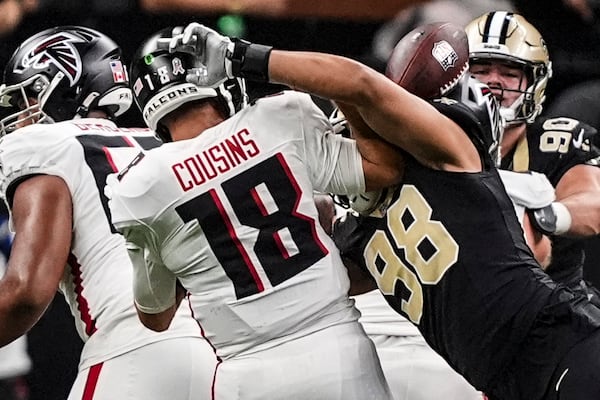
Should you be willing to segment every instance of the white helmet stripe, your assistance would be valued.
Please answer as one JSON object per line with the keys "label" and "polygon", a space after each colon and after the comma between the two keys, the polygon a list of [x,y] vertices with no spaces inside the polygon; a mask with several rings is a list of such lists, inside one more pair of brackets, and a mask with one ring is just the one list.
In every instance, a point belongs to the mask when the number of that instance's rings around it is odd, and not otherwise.
{"label": "white helmet stripe", "polygon": [[498,12],[492,12],[489,16],[485,26],[484,38],[484,42],[491,44],[504,44],[506,37],[506,33],[508,26],[509,21],[508,17],[509,13],[505,11],[500,11]]}

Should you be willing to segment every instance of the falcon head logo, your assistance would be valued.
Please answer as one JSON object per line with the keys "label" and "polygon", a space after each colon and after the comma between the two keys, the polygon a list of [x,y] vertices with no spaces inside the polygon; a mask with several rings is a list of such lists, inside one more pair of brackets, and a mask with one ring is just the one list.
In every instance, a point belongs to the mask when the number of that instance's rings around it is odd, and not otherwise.
{"label": "falcon head logo", "polygon": [[66,76],[72,87],[78,80],[82,71],[82,63],[80,55],[74,45],[76,43],[86,43],[84,39],[66,32],[61,32],[48,37],[33,45],[30,51],[26,53],[19,63],[15,65],[13,72],[20,74],[30,69],[41,70],[53,65]]}

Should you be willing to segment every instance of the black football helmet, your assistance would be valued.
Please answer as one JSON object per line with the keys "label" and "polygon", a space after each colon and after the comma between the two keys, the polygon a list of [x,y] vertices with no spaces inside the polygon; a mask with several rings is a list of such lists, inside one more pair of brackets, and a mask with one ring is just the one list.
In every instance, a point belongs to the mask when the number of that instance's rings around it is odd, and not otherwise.
{"label": "black football helmet", "polygon": [[248,101],[244,80],[239,78],[229,79],[217,87],[203,87],[189,82],[185,79],[190,74],[201,74],[206,68],[193,54],[182,52],[169,53],[168,42],[175,35],[182,33],[184,27],[176,27],[161,30],[143,42],[133,58],[130,73],[134,99],[147,125],[152,129],[156,131],[163,141],[171,141],[170,135],[160,121],[164,117],[184,104],[192,101],[209,98],[216,98],[225,116],[232,116],[246,106]]}
{"label": "black football helmet", "polygon": [[90,110],[99,109],[107,112],[110,118],[123,114],[132,104],[132,95],[128,83],[127,70],[121,59],[121,50],[115,42],[105,35],[90,28],[78,26],[59,26],[42,31],[29,38],[18,47],[9,60],[4,71],[3,83],[0,89],[0,134],[4,135],[12,131],[28,120],[32,122],[57,122],[75,118],[86,117]]}
{"label": "black football helmet", "polygon": [[[454,100],[462,104],[472,111],[474,117],[475,126],[479,127],[470,133],[489,153],[494,164],[498,166],[500,162],[500,146],[505,126],[505,122],[501,115],[498,102],[487,85],[481,82],[471,75],[467,74],[460,79],[455,87],[445,95],[445,98]],[[445,101],[443,99],[435,101]]]}

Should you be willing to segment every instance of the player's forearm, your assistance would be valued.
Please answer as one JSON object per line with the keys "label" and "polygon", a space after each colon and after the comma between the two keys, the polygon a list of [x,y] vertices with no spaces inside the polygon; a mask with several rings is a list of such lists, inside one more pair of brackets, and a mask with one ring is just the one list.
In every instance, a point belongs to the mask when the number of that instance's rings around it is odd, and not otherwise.
{"label": "player's forearm", "polygon": [[268,75],[269,81],[286,85],[293,89],[311,93],[353,107],[368,126],[372,130],[389,141],[400,146],[404,144],[406,135],[400,134],[415,120],[411,118],[409,110],[414,110],[422,102],[379,73],[364,65],[347,58],[329,54],[310,52],[291,52],[273,49],[268,60]]}
{"label": "player's forearm", "polygon": [[568,223],[562,230],[564,235],[580,237],[589,236],[600,234],[600,169],[596,166],[581,164],[570,168],[561,178],[556,187],[556,201],[559,206],[563,207],[562,215],[558,215],[558,224],[565,219]]}
{"label": "player's forearm", "polygon": [[569,229],[564,235],[581,237],[592,236],[600,234],[600,192],[594,191],[589,191],[571,195],[559,200],[568,210],[571,218],[571,223]]}
{"label": "player's forearm", "polygon": [[[381,74],[365,65],[345,57],[323,53],[276,50],[271,47],[228,38],[207,27],[197,23],[191,23],[184,29],[183,33],[168,40],[169,49],[195,54],[202,62],[206,63],[206,70],[201,74],[188,76],[188,81],[196,83],[202,86],[215,85],[229,78],[238,77],[260,82],[272,82],[286,85],[294,89],[310,93],[355,107],[370,128],[388,140],[402,147],[402,143],[411,141],[415,136],[420,137],[423,130],[429,130],[432,120],[418,110],[422,107],[429,107],[427,103],[409,93]],[[415,134],[412,138],[402,138],[405,130]]]}
{"label": "player's forearm", "polygon": [[378,135],[368,126],[354,107],[338,102],[338,106],[346,118],[351,130],[352,137],[356,142],[363,160],[363,168],[366,179],[366,191],[374,190],[400,183],[403,175],[403,167],[404,161],[403,157],[396,147],[391,146]]}
{"label": "player's forearm", "polygon": [[268,76],[270,81],[287,85],[295,89],[312,93],[354,107],[369,128],[387,141],[404,149],[423,162],[441,169],[447,168],[447,164],[476,171],[480,168],[478,155],[473,148],[468,157],[464,156],[469,140],[464,134],[457,132],[461,129],[436,111],[425,101],[411,94],[383,75],[362,64],[350,59],[333,55],[308,52],[293,52],[272,50],[269,60]]}
{"label": "player's forearm", "polygon": [[22,249],[23,243],[18,236],[14,243],[6,274],[0,281],[0,347],[5,345],[26,333],[41,317],[54,297],[58,286],[58,276],[54,275],[49,271],[58,271],[62,268],[50,268],[47,264],[53,264],[50,258],[54,256],[50,251],[43,261],[32,255],[31,247],[24,253]]}
{"label": "player's forearm", "polygon": [[374,103],[375,82],[373,77],[378,73],[355,61],[347,58],[329,54],[310,52],[293,52],[273,49],[269,58],[268,72],[269,80],[274,83],[284,84],[294,89],[312,93],[316,95],[356,106],[361,106]]}
{"label": "player's forearm", "polygon": [[0,348],[15,340],[31,329],[43,314],[49,303],[45,301],[39,302],[33,302],[28,291],[18,279],[10,276],[5,276],[0,282]]}

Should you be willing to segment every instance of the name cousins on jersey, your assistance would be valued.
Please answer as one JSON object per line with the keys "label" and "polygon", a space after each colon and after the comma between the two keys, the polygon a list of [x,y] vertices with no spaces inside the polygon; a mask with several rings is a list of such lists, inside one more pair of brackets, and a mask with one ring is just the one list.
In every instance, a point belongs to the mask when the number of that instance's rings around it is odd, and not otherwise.
{"label": "name cousins on jersey", "polygon": [[247,129],[243,129],[203,151],[172,165],[171,168],[183,190],[187,191],[206,182],[216,177],[220,174],[226,173],[243,162],[260,154],[260,150],[254,140],[247,138],[251,134]]}

